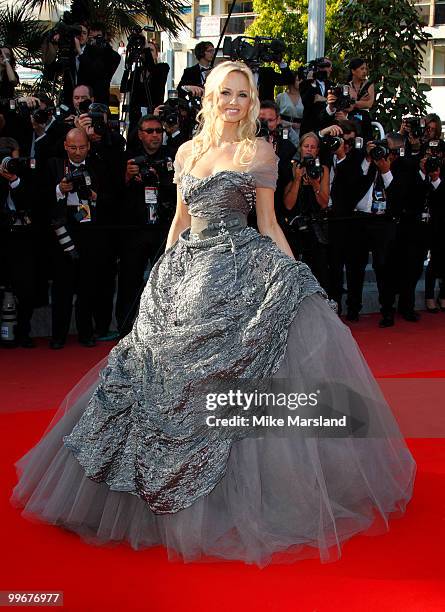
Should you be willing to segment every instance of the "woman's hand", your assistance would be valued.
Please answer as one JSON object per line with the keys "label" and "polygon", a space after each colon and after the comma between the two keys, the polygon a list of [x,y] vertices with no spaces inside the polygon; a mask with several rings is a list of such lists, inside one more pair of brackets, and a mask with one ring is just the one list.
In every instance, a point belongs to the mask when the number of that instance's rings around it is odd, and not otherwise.
{"label": "woman's hand", "polygon": [[292,168],[294,181],[301,182],[301,181],[306,174],[306,168],[301,166],[302,165],[296,162],[292,162]]}

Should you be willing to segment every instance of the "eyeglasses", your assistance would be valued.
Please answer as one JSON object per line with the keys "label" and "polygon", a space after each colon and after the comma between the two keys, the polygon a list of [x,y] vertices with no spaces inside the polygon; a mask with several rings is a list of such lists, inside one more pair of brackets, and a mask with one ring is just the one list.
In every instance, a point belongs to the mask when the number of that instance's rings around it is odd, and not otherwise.
{"label": "eyeglasses", "polygon": [[144,132],[147,134],[151,134],[155,133],[157,134],[161,134],[164,132],[164,128],[160,127],[156,127],[158,128],[153,128],[139,129],[139,131]]}

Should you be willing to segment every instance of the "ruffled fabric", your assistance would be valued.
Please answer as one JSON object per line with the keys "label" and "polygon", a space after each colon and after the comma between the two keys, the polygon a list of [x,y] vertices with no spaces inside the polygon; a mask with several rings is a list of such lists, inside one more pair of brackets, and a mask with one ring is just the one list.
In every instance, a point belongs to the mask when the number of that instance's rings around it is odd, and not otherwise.
{"label": "ruffled fabric", "polygon": [[354,435],[325,437],[308,433],[304,428],[294,427],[279,435],[270,430],[232,442],[223,475],[210,492],[197,498],[191,505],[176,512],[160,514],[152,511],[146,501],[131,492],[112,490],[109,485],[88,478],[76,457],[62,442],[85,412],[99,382],[89,376],[80,383],[56,415],[51,428],[37,445],[16,463],[19,480],[11,499],[14,505],[22,507],[24,517],[66,527],[90,542],[103,545],[125,542],[137,549],[163,544],[172,556],[188,561],[219,559],[236,559],[262,566],[270,562],[285,562],[317,555],[323,562],[340,557],[341,543],[356,533],[385,530],[391,515],[402,513],[412,494],[416,465],[404,442],[396,423],[351,334],[320,295],[312,295],[303,300],[289,327],[286,352],[272,380],[282,388],[327,390],[329,410],[359,417],[361,421]]}

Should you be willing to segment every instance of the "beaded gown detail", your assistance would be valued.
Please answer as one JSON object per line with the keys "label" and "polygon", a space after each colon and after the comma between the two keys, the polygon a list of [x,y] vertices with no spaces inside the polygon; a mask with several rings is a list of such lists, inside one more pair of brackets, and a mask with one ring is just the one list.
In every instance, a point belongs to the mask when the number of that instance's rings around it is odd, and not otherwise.
{"label": "beaded gown detail", "polygon": [[[275,187],[277,162],[274,153],[264,153],[243,170],[223,170],[202,179],[186,173],[176,179],[191,217],[222,220],[221,233],[204,240],[186,230],[155,264],[141,298],[140,309],[131,333],[120,341],[105,360],[86,376],[65,400],[40,442],[15,464],[20,478],[10,501],[24,509],[22,515],[71,529],[94,544],[124,541],[137,549],[161,544],[185,560],[212,558],[238,559],[258,564],[317,555],[324,561],[340,556],[340,542],[379,523],[386,527],[389,514],[403,511],[412,494],[415,465],[390,411],[351,334],[328,305],[327,298],[307,266],[285,255],[271,239],[246,226],[233,233],[224,229],[224,220],[234,213],[246,215],[255,203],[256,188]],[[326,438],[308,437],[296,428],[286,437],[229,434],[204,426],[204,395],[221,381],[243,380],[291,380],[302,389],[335,383],[336,389],[348,389],[366,407],[369,434],[359,437]],[[345,411],[345,393],[331,392],[331,408]],[[176,165],[178,175],[184,160],[179,150]]]}

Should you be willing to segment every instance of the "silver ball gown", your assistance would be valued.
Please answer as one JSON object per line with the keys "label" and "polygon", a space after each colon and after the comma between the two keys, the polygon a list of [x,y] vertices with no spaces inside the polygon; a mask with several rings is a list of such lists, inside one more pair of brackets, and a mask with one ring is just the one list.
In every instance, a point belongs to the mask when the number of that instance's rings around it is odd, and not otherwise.
{"label": "silver ball gown", "polygon": [[[389,408],[348,328],[339,320],[307,266],[286,256],[271,239],[242,223],[231,229],[228,219],[244,220],[255,201],[256,188],[275,188],[278,161],[270,146],[264,149],[244,171],[221,171],[202,179],[184,173],[177,181],[194,224],[209,229],[219,220],[219,231],[195,233],[187,229],[156,263],[145,288],[133,330],[68,395],[39,443],[15,464],[19,478],[10,502],[23,509],[23,516],[67,528],[94,544],[129,543],[135,550],[163,544],[171,555],[186,561],[232,559],[262,565],[314,556],[326,561],[339,558],[343,541],[360,532],[385,531],[390,515],[402,514],[412,494],[416,466]],[[293,390],[327,389],[329,409],[344,414],[366,414],[366,424],[359,435],[309,435],[302,427],[291,427],[283,434],[248,432],[203,426],[203,395],[221,382],[245,380],[282,382]],[[181,147],[175,162],[178,174],[185,158]]]}

